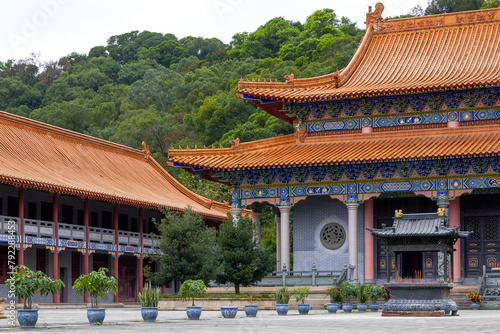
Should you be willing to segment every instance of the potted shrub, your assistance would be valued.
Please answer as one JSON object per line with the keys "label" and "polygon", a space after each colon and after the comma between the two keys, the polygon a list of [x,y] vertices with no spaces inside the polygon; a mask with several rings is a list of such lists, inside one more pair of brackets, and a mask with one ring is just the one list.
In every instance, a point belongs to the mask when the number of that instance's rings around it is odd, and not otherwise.
{"label": "potted shrub", "polygon": [[153,322],[156,320],[158,313],[158,306],[159,298],[162,290],[158,287],[152,287],[151,282],[147,282],[143,289],[143,293],[139,292],[139,300],[141,304],[141,313],[142,317],[145,322]]}
{"label": "potted shrub", "polygon": [[[340,287],[340,295],[341,293],[343,299],[350,298],[354,298],[356,297],[357,287],[352,283],[348,281],[343,281]],[[351,303],[345,303],[345,302],[342,304],[342,308],[345,313],[351,313],[353,308],[353,304]]]}
{"label": "potted shrub", "polygon": [[356,296],[354,296],[358,299],[359,303],[357,305],[358,312],[366,312],[367,306],[366,302],[367,302],[369,298],[367,293],[367,289],[368,285],[362,284],[356,287]]}
{"label": "potted shrub", "polygon": [[481,297],[477,292],[473,291],[472,291],[467,294],[467,296],[471,302],[471,308],[474,310],[479,310],[480,307]]}
{"label": "potted shrub", "polygon": [[340,309],[343,301],[343,298],[340,292],[340,288],[338,287],[328,287],[328,292],[330,296],[330,302],[331,303],[327,304],[327,309],[329,313],[336,313],[337,310]]}
{"label": "potted shrub", "polygon": [[14,292],[15,296],[23,299],[23,309],[18,309],[18,321],[21,327],[35,327],[38,317],[38,309],[32,309],[32,298],[34,294],[38,293],[42,296],[56,293],[65,286],[61,279],[54,280],[41,271],[34,272],[24,265],[18,265],[11,271],[11,278],[6,281],[7,291],[10,291],[11,283],[13,279]]}
{"label": "potted shrub", "polygon": [[301,302],[298,306],[298,308],[299,314],[303,315],[307,315],[310,309],[310,305],[309,304],[305,304],[305,299],[309,296],[310,292],[310,288],[308,287],[301,287],[303,288],[298,288],[293,290],[293,294],[295,294],[295,298],[297,302],[297,303]]}
{"label": "potted shrub", "polygon": [[182,283],[179,292],[179,296],[184,300],[188,300],[192,299],[192,304],[190,307],[189,304],[186,308],[187,315],[189,320],[199,320],[202,311],[200,306],[195,306],[195,298],[199,298],[203,296],[206,292],[206,287],[203,280],[187,280]]}
{"label": "potted shrub", "polygon": [[282,288],[276,290],[275,298],[276,302],[276,310],[279,316],[280,315],[286,315],[288,311],[289,308],[288,303],[291,296],[291,294],[286,287],[282,287]]}
{"label": "potted shrub", "polygon": [[84,295],[88,292],[91,300],[91,307],[87,309],[87,317],[90,324],[102,324],[105,317],[105,308],[99,308],[97,298],[99,297],[104,298],[110,291],[116,296],[117,288],[117,280],[112,276],[110,277],[106,274],[110,271],[106,268],[102,267],[97,271],[93,271],[85,275],[78,277],[75,281],[73,287],[76,291],[76,296],[77,298]]}
{"label": "potted shrub", "polygon": [[379,308],[378,300],[381,298],[385,297],[387,293],[386,291],[386,287],[382,286],[374,286],[370,284],[367,287],[367,293],[368,297],[371,302],[369,306],[371,311],[373,312],[377,312]]}

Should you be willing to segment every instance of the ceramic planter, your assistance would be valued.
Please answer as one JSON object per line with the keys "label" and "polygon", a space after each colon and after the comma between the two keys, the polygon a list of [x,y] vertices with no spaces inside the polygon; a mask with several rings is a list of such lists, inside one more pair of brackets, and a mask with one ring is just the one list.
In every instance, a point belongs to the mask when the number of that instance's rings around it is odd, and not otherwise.
{"label": "ceramic planter", "polygon": [[369,307],[370,307],[371,312],[377,312],[379,309],[379,304],[377,303],[370,303]]}
{"label": "ceramic planter", "polygon": [[17,318],[20,325],[20,327],[27,328],[34,328],[38,319],[38,309],[18,309],[17,312]]}
{"label": "ceramic planter", "polygon": [[479,310],[480,306],[480,303],[476,303],[472,302],[471,305],[472,310]]}
{"label": "ceramic planter", "polygon": [[308,304],[298,304],[298,308],[299,314],[303,315],[307,315],[310,309],[310,305]]}
{"label": "ceramic planter", "polygon": [[258,312],[258,305],[245,305],[245,313],[247,317],[256,317],[256,316]]}
{"label": "ceramic planter", "polygon": [[158,308],[156,307],[142,307],[141,309],[141,313],[142,317],[145,322],[155,322],[158,315]]}
{"label": "ceramic planter", "polygon": [[344,312],[345,313],[351,313],[353,309],[353,304],[351,303],[344,303],[342,304],[342,308]]}
{"label": "ceramic planter", "polygon": [[201,306],[187,306],[186,309],[187,315],[189,320],[199,320],[202,311]]}
{"label": "ceramic planter", "polygon": [[238,309],[238,307],[234,306],[222,306],[220,309],[222,314],[224,318],[233,318],[236,316]]}
{"label": "ceramic planter", "polygon": [[367,308],[367,304],[363,303],[359,303],[358,302],[357,307],[358,312],[366,312]]}
{"label": "ceramic planter", "polygon": [[105,308],[88,308],[87,311],[87,317],[89,321],[90,324],[102,324],[105,317]]}
{"label": "ceramic planter", "polygon": [[289,305],[287,304],[276,304],[276,310],[279,316],[280,315],[286,315],[288,311],[289,307]]}
{"label": "ceramic planter", "polygon": [[339,307],[339,303],[328,303],[327,305],[327,309],[328,313],[332,314],[335,313],[336,313],[340,306]]}

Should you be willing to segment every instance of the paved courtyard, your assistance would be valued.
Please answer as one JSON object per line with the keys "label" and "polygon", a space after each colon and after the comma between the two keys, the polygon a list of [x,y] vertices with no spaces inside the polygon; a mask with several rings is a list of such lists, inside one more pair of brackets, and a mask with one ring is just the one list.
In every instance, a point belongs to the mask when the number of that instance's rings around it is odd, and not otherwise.
{"label": "paved courtyard", "polygon": [[243,311],[239,311],[235,319],[223,319],[219,311],[203,311],[200,321],[188,321],[184,311],[161,311],[156,323],[143,323],[140,313],[140,308],[111,308],[106,310],[106,317],[103,325],[97,326],[88,325],[85,309],[40,309],[39,318],[36,329],[27,329],[13,328],[8,326],[7,320],[0,320],[0,333],[121,333],[256,333],[261,334],[270,333],[274,334],[281,333],[407,333],[413,334],[418,333],[500,333],[500,311],[495,310],[475,311],[467,310],[459,311],[460,316],[456,317],[399,318],[391,317],[382,317],[380,312],[376,313],[359,313],[345,314],[341,312],[334,314],[329,314],[323,310],[314,310],[308,315],[302,316],[295,310],[291,310],[287,316],[278,316],[275,311],[259,311],[257,318],[246,318]]}

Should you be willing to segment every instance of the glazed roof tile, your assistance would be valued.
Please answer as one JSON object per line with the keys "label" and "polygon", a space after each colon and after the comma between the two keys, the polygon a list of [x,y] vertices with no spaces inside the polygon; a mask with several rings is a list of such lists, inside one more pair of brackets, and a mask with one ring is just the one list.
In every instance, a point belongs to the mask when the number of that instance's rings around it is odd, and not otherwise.
{"label": "glazed roof tile", "polygon": [[421,129],[396,132],[384,132],[365,134],[328,135],[315,137],[300,137],[296,135],[289,135],[239,144],[236,148],[212,149],[170,149],[169,154],[169,163],[173,165],[222,170],[231,170],[257,168],[268,168],[368,162],[429,159],[439,157],[446,158],[500,154],[500,125],[484,125],[471,127]]}
{"label": "glazed roof tile", "polygon": [[195,211],[207,218],[218,219],[225,219],[230,206],[204,198],[191,192],[172,177],[149,154],[149,148],[141,151],[35,121],[0,111],[0,182],[20,186],[113,202],[134,206],[156,209],[160,206],[168,209],[180,211],[189,206]]}
{"label": "glazed roof tile", "polygon": [[395,218],[393,226],[380,229],[375,229],[367,228],[372,234],[372,235],[383,238],[400,238],[433,237],[467,237],[469,232],[459,232],[457,227],[451,228],[446,225],[445,218],[441,217],[436,214],[426,214],[406,214],[399,218]]}
{"label": "glazed roof tile", "polygon": [[286,83],[270,82],[252,82],[239,80],[239,96],[251,99],[265,99],[301,102],[413,93],[500,86],[500,8],[482,10],[394,20],[381,20],[381,11],[371,19],[367,19],[367,31],[356,53],[347,67],[341,71],[323,76],[304,79],[288,79]]}

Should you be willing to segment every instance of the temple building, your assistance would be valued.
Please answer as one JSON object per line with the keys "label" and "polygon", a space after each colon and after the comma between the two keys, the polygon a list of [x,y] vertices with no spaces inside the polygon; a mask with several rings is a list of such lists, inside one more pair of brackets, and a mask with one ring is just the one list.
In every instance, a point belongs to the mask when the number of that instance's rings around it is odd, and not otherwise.
{"label": "temple building", "polygon": [[[202,177],[232,185],[232,212],[236,214],[244,208],[252,209],[257,223],[262,205],[270,205],[280,210],[277,219],[278,268],[290,268],[290,214],[293,214],[293,270],[309,270],[314,262],[318,270],[341,270],[345,264],[352,266],[354,281],[382,283],[397,270],[402,277],[412,277],[420,271],[423,280],[435,281],[443,272],[443,263],[453,263],[453,276],[455,284],[476,284],[483,266],[493,267],[500,259],[500,8],[402,19],[388,20],[382,17],[384,6],[379,2],[366,16],[366,33],[349,65],[340,71],[319,77],[300,79],[288,74],[283,82],[268,80],[239,80],[239,97],[253,103],[270,114],[295,126],[295,134],[243,143],[235,138],[230,148],[169,150],[169,163],[197,174]],[[456,241],[453,261],[445,261],[435,252],[404,252],[398,262],[393,255],[388,258],[386,245],[372,236],[366,228],[379,229],[392,226],[395,210],[402,210],[403,214],[434,213],[439,209],[444,209],[449,227],[471,232],[468,238]]]}
{"label": "temple building", "polygon": [[[105,301],[126,302],[135,302],[143,286],[143,267],[149,261],[143,258],[152,251],[155,239],[150,232],[159,233],[151,218],[161,220],[162,210],[181,211],[189,207],[203,216],[207,225],[214,226],[227,217],[229,205],[212,201],[193,193],[179,183],[151,157],[148,146],[144,143],[141,151],[0,111],[0,284],[0,296],[7,296],[4,283],[9,277],[10,264],[23,264],[36,271],[42,271],[54,278],[61,278],[66,286],[58,295],[41,297],[37,293],[32,302],[83,302],[82,298],[76,298],[72,286],[77,277],[105,266],[118,281],[118,296],[108,296]],[[13,261],[8,255],[8,240],[13,237],[15,241],[16,255]]]}

